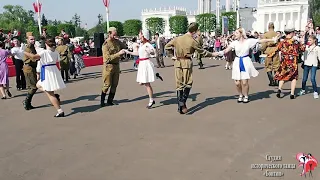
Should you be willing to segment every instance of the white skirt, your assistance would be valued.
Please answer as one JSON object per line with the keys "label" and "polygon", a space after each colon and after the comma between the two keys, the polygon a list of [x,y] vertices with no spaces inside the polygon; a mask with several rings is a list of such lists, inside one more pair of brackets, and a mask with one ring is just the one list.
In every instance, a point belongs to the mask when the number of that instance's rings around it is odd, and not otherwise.
{"label": "white skirt", "polygon": [[259,73],[255,68],[250,57],[247,57],[243,58],[243,63],[245,68],[245,72],[240,72],[240,63],[239,65],[240,60],[239,57],[236,57],[233,63],[232,74],[232,79],[235,80],[243,80],[250,79],[250,77],[257,77]]}
{"label": "white skirt", "polygon": [[154,82],[156,78],[155,75],[155,70],[154,65],[151,60],[142,60],[144,61],[139,61],[138,69],[137,73],[137,77],[136,81],[139,83],[149,83]]}
{"label": "white skirt", "polygon": [[58,66],[49,66],[45,67],[45,80],[43,81],[39,80],[38,83],[43,89],[43,90],[48,91],[55,91],[60,90],[64,88],[66,88],[66,86],[61,76],[61,73],[57,67]]}

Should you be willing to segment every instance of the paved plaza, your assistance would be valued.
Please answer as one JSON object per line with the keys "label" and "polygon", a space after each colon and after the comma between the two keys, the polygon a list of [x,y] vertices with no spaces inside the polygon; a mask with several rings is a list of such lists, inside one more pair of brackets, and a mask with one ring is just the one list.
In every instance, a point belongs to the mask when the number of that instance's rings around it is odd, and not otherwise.
{"label": "paved plaza", "polygon": [[[320,122],[320,100],[314,100],[312,93],[292,100],[288,97],[290,85],[286,84],[284,88],[287,95],[279,100],[275,95],[275,88],[268,87],[266,74],[261,65],[255,64],[261,75],[250,81],[250,104],[240,104],[236,102],[236,91],[231,76],[231,71],[224,69],[225,62],[205,58],[204,62],[206,69],[200,70],[194,66],[194,86],[187,104],[190,110],[189,115],[181,115],[177,113],[174,73],[172,66],[159,70],[165,80],[153,83],[156,105],[151,111],[145,108],[148,102],[146,90],[135,82],[136,71],[131,70],[132,62],[121,63],[122,74],[115,99],[118,106],[100,108],[101,67],[89,67],[83,70],[83,76],[67,84],[67,88],[61,92],[62,106],[68,117],[58,119],[54,118],[56,111],[50,104],[48,98],[42,93],[35,94],[33,104],[37,109],[26,112],[21,105],[26,92],[18,92],[12,87],[12,93],[16,97],[0,102],[0,180],[225,180],[300,179],[301,168],[286,165],[298,165],[295,155],[299,152],[311,153],[320,160],[320,145],[318,141]],[[253,169],[252,164],[276,164],[285,164],[279,169]],[[266,160],[266,155],[281,156],[281,161],[273,162]],[[320,179],[320,167],[313,172],[313,179]],[[270,178],[263,175],[267,171],[268,176],[284,175],[282,177]],[[166,59],[166,65],[172,65],[172,60]],[[15,79],[11,78],[10,86],[14,87]],[[301,79],[299,79],[297,93],[301,86]],[[307,83],[311,91],[310,82]]]}

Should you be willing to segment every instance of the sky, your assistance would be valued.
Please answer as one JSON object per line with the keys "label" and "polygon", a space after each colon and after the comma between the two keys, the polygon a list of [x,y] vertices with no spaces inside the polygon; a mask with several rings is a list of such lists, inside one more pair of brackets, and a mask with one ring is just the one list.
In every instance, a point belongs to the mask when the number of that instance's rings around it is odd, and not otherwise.
{"label": "sky", "polygon": [[[42,11],[48,19],[53,20],[55,19],[64,21],[64,20],[68,21],[72,19],[73,15],[76,13],[80,16],[83,26],[87,23],[88,28],[94,27],[98,21],[97,14],[102,14],[105,20],[106,14],[105,8],[103,4],[103,0],[39,0],[42,4]],[[120,21],[122,22],[128,19],[141,19],[141,11],[144,9],[166,8],[175,6],[180,7],[186,8],[188,12],[197,10],[197,0],[110,0],[110,6],[109,21]],[[8,4],[13,5],[19,5],[23,6],[26,10],[33,10],[32,3],[37,1],[35,0],[0,0],[0,13],[4,12],[3,11],[3,6]],[[254,0],[240,0],[240,6],[256,7],[257,0],[253,3],[251,2]],[[215,7],[215,0],[212,0],[212,9],[216,8]],[[221,0],[221,5],[225,4],[225,0]]]}

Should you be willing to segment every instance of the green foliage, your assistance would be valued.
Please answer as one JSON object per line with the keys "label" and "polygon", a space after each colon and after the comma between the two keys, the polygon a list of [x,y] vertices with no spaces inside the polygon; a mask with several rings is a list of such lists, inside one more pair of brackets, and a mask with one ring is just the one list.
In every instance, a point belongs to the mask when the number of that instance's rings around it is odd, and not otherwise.
{"label": "green foliage", "polygon": [[199,28],[201,32],[206,32],[211,33],[209,32],[214,32],[216,27],[216,16],[214,14],[210,13],[206,13],[204,14],[200,14],[196,16],[196,21],[199,25]]}
{"label": "green foliage", "polygon": [[41,20],[41,25],[43,26],[47,26],[48,24],[48,20],[46,18],[44,14],[43,13]]}
{"label": "green foliage", "polygon": [[79,27],[76,27],[75,30],[75,35],[76,37],[80,37],[86,35],[84,34],[88,32],[84,29]]}
{"label": "green foliage", "polygon": [[320,26],[320,12],[319,12],[317,14],[316,12],[313,16],[314,24],[316,26]]}
{"label": "green foliage", "polygon": [[55,36],[59,35],[58,32],[58,28],[56,26],[50,25],[46,25],[48,26],[45,26],[47,30],[47,34],[51,37],[57,37]]}
{"label": "green foliage", "polygon": [[142,28],[142,22],[140,20],[136,19],[129,19],[131,20],[126,20],[123,25],[124,33],[125,35],[130,36],[137,36]]}
{"label": "green foliage", "polygon": [[156,33],[163,34],[165,26],[165,22],[163,18],[156,17],[146,18],[146,23],[147,29],[151,31],[152,35],[154,35]]}
{"label": "green foliage", "polygon": [[174,16],[170,17],[169,21],[170,31],[171,33],[176,34],[183,34],[187,32],[188,26],[188,20],[186,16],[182,16],[176,15],[178,16]]}
{"label": "green foliage", "polygon": [[74,37],[76,36],[76,32],[75,27],[73,24],[64,23],[66,24],[59,24],[57,27],[59,34],[63,28],[68,35],[69,33],[69,37]]}
{"label": "green foliage", "polygon": [[76,26],[76,27],[80,27],[81,25],[81,21],[80,16],[76,13],[72,18],[72,24]]}
{"label": "green foliage", "polygon": [[[114,27],[118,30],[117,31],[118,36],[123,36],[124,34],[124,28],[122,23],[118,21],[110,21],[109,23],[109,27]],[[105,23],[105,28],[107,31],[107,23]]]}
{"label": "green foliage", "polygon": [[[235,31],[236,29],[236,21],[237,15],[236,17],[236,12],[225,12],[221,13],[220,25],[221,27],[222,28],[222,16],[224,16],[228,17],[228,25],[229,31]],[[221,32],[222,30],[221,28]]]}

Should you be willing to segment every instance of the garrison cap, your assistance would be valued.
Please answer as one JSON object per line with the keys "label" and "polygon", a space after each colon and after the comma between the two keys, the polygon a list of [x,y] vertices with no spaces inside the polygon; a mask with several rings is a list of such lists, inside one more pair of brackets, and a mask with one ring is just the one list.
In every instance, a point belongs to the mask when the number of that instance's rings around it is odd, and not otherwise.
{"label": "garrison cap", "polygon": [[188,27],[188,31],[191,32],[196,32],[198,29],[198,23],[194,22],[192,23],[190,23]]}
{"label": "garrison cap", "polygon": [[110,32],[112,31],[116,31],[118,30],[114,27],[109,27],[108,31]]}
{"label": "garrison cap", "polygon": [[27,39],[29,36],[33,36],[33,33],[31,32],[27,32],[26,35]]}

